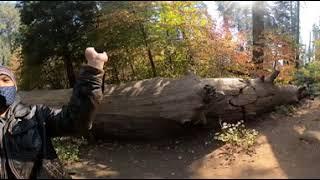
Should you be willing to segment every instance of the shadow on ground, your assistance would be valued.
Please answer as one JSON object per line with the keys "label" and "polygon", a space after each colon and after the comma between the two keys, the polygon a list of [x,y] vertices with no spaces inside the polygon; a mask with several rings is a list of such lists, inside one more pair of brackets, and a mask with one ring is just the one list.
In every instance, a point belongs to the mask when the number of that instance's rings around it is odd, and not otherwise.
{"label": "shadow on ground", "polygon": [[79,178],[83,177],[104,178],[181,178],[192,177],[193,171],[197,166],[201,166],[203,157],[219,146],[216,142],[213,142],[213,135],[207,130],[197,134],[193,137],[176,138],[172,140],[158,141],[153,142],[149,141],[145,142],[108,142],[99,142],[97,146],[82,148],[82,153],[81,162],[72,164],[68,166],[69,171],[75,173],[72,177]]}
{"label": "shadow on ground", "polygon": [[73,178],[320,178],[320,143],[301,139],[301,133],[306,129],[311,129],[320,132],[320,100],[306,103],[301,107],[291,116],[273,113],[263,116],[251,122],[248,126],[257,129],[261,134],[258,140],[258,144],[256,148],[256,154],[252,156],[240,153],[232,164],[226,164],[226,157],[220,155],[223,153],[218,143],[213,141],[213,134],[209,131],[205,130],[190,137],[177,138],[169,141],[141,142],[100,142],[96,145],[83,148],[80,162],[67,165],[67,169],[73,174]]}
{"label": "shadow on ground", "polygon": [[275,158],[278,163],[279,167],[283,173],[282,174],[287,178],[320,178],[320,173],[319,169],[320,165],[320,141],[315,141],[307,138],[303,140],[301,134],[305,131],[311,130],[320,133],[320,101],[318,99],[312,102],[307,101],[291,116],[272,115],[264,118],[261,118],[259,123],[260,130],[266,138],[271,148]]}

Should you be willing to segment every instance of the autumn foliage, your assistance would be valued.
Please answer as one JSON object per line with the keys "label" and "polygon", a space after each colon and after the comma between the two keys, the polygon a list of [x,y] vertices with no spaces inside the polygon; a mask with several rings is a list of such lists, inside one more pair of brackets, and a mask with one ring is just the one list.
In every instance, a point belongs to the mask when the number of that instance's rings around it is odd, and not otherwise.
{"label": "autumn foliage", "polygon": [[[22,22],[21,30],[22,40],[22,69],[21,73],[23,89],[42,88],[68,88],[70,83],[70,77],[78,71],[80,66],[83,62],[83,47],[92,46],[108,52],[109,60],[108,66],[105,67],[107,83],[119,83],[157,77],[169,77],[174,78],[182,76],[190,71],[201,77],[255,77],[269,74],[274,69],[280,69],[281,73],[277,81],[281,83],[289,83],[293,82],[298,49],[292,33],[285,33],[277,28],[266,28],[263,34],[264,45],[263,49],[264,53],[262,69],[258,71],[256,66],[252,60],[253,43],[251,10],[237,6],[235,2],[216,2],[221,12],[222,23],[218,21],[218,17],[209,16],[207,5],[201,1],[139,1],[81,2],[73,3],[57,2],[59,9],[53,10],[49,8],[56,5],[33,1],[20,3],[20,10]],[[65,16],[72,20],[72,12],[76,18],[74,23],[60,18]],[[59,33],[61,27],[69,30],[68,35]],[[87,7],[85,13],[81,13],[83,7]],[[49,15],[54,21],[46,21]],[[74,33],[81,27],[81,33]],[[35,18],[35,23],[31,23],[31,18]],[[40,77],[35,81],[33,76]],[[280,24],[286,22],[278,20]],[[37,38],[40,34],[42,38]],[[283,25],[280,29],[287,26]]]}

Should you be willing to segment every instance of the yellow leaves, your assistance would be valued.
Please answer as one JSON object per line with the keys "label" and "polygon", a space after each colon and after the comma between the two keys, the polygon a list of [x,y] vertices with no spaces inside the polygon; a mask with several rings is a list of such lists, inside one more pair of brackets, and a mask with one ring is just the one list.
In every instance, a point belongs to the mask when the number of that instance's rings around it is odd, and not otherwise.
{"label": "yellow leaves", "polygon": [[203,19],[200,20],[200,26],[205,26],[208,22],[208,20],[203,18]]}
{"label": "yellow leaves", "polygon": [[[239,32],[235,37],[229,26],[228,20],[226,16],[224,27],[221,29],[215,29],[214,23],[207,14],[199,2],[177,1],[161,1],[149,6],[144,3],[131,4],[137,12],[133,13],[130,9],[122,8],[118,10],[113,10],[106,18],[106,24],[103,35],[108,36],[101,39],[108,43],[116,57],[125,57],[122,59],[134,59],[133,68],[135,72],[143,71],[142,75],[136,74],[138,78],[148,78],[149,66],[148,56],[145,49],[145,44],[141,35],[140,23],[142,23],[146,32],[145,37],[151,50],[158,74],[161,76],[175,77],[184,73],[185,69],[194,69],[197,73],[197,75],[209,77],[244,76],[252,75],[256,68],[252,60],[252,47],[248,41],[252,32]],[[283,66],[283,71],[280,75],[280,80],[286,83],[292,79],[293,66],[295,57],[294,46],[290,37],[281,36],[267,32],[265,36],[263,44],[267,46],[263,48],[265,61],[261,65],[261,70],[256,74],[263,75],[269,74],[268,70],[273,68],[274,61],[282,60],[289,63]],[[135,53],[130,53],[130,55],[123,55],[124,47]],[[123,66],[125,73],[130,67],[129,65]]]}
{"label": "yellow leaves", "polygon": [[296,71],[296,67],[295,69],[294,65],[285,65],[281,67],[280,73],[276,80],[276,82],[284,84],[288,84],[294,80],[294,75]]}
{"label": "yellow leaves", "polygon": [[[235,38],[231,35],[230,31],[224,31],[220,33],[222,34],[217,33],[213,36],[214,40],[211,45],[213,51],[215,63],[220,67],[222,71],[227,71],[237,76],[242,75],[248,74],[255,75],[266,75],[270,73],[269,70],[272,69],[275,61],[280,61],[285,63],[278,63],[277,67],[281,69],[281,73],[278,78],[279,82],[288,83],[292,81],[294,76],[295,69],[294,65],[295,59],[295,51],[293,43],[290,38],[285,36],[281,36],[270,33],[266,34],[265,42],[266,46],[260,50],[264,52],[264,62],[258,66],[252,62],[252,47],[246,44],[247,38],[245,33],[238,33],[237,37]],[[225,76],[229,73],[225,72],[222,72],[221,76]],[[260,68],[259,70],[256,68]]]}

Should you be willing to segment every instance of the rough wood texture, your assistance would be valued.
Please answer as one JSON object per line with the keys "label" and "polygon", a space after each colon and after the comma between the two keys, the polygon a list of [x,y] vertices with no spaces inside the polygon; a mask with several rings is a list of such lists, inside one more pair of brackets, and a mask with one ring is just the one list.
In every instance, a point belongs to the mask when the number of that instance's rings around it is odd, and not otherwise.
{"label": "rough wood texture", "polygon": [[217,91],[223,91],[225,95],[222,101],[218,102],[213,102],[208,111],[207,116],[209,118],[220,118],[225,121],[236,121],[241,119],[246,120],[256,116],[257,115],[270,111],[276,106],[287,104],[297,103],[299,100],[305,96],[305,90],[303,87],[299,88],[295,86],[291,85],[283,86],[277,86],[273,84],[274,79],[278,76],[279,72],[276,71],[266,78],[263,77],[255,79],[245,80],[236,78],[228,79],[230,78],[212,79],[203,79],[202,81],[206,84],[208,84],[216,88]]}
{"label": "rough wood texture", "polygon": [[[215,78],[199,79],[192,74],[190,74],[180,79],[156,78],[144,80],[118,85],[107,85],[105,91],[104,100],[98,110],[97,116],[92,129],[93,134],[99,138],[108,138],[112,136],[123,138],[158,138],[188,132],[192,126],[201,125],[211,127],[217,125],[220,119],[223,121],[229,121],[246,120],[262,113],[270,111],[273,107],[284,104],[289,104],[298,102],[303,96],[304,89],[293,86],[274,86],[273,81],[280,72],[275,71],[270,77],[246,80],[237,78]],[[66,104],[71,94],[71,89],[66,90],[60,90],[20,92],[23,101],[32,104],[45,104],[51,106],[59,106]]]}

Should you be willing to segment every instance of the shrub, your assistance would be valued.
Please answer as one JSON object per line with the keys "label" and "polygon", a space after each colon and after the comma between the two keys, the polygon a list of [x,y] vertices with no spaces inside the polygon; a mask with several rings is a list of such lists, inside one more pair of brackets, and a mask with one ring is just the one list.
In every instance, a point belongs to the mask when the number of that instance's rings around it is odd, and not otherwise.
{"label": "shrub", "polygon": [[230,124],[225,122],[222,124],[222,128],[221,132],[216,133],[214,139],[221,141],[230,146],[232,148],[228,148],[228,152],[226,152],[230,155],[233,155],[238,149],[238,152],[244,151],[249,154],[253,152],[253,148],[256,142],[257,136],[258,136],[258,132],[256,130],[252,129],[247,129],[243,123],[245,122],[242,120],[238,122],[236,123],[238,124]]}
{"label": "shrub", "polygon": [[292,115],[292,113],[294,113],[296,109],[295,106],[291,105],[283,105],[275,107],[275,112],[281,114],[288,115]]}
{"label": "shrub", "polygon": [[306,86],[308,91],[312,94],[314,95],[318,95],[320,91],[320,61],[314,61],[308,64],[304,67],[298,70],[296,74],[295,75],[295,82],[296,84],[301,86],[302,85]]}
{"label": "shrub", "polygon": [[74,162],[79,160],[80,150],[80,146],[87,144],[86,140],[83,138],[76,138],[64,137],[60,137],[58,138],[54,138],[53,141],[53,145],[55,149],[60,160],[65,163],[68,162]]}

